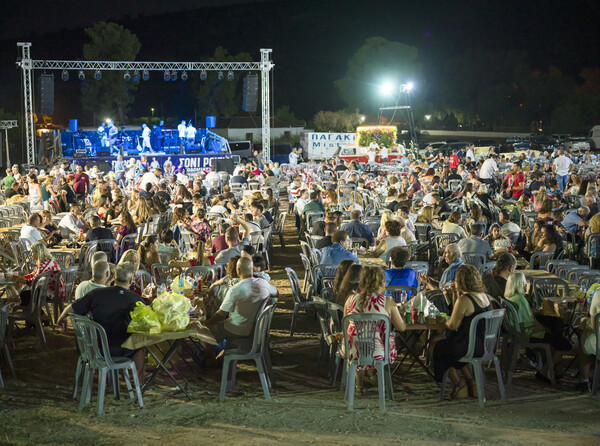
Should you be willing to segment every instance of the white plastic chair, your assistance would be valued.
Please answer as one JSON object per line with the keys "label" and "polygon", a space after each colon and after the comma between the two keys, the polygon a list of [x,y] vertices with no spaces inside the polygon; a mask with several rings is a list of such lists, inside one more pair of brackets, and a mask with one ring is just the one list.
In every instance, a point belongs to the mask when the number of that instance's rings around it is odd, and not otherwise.
{"label": "white plastic chair", "polygon": [[[484,408],[486,403],[485,390],[485,376],[483,368],[483,363],[492,361],[494,362],[501,398],[503,402],[506,400],[501,369],[499,360],[495,353],[497,347],[499,335],[505,311],[505,309],[497,309],[478,314],[471,322],[469,333],[469,342],[467,352],[464,357],[460,358],[457,362],[468,363],[473,366],[480,407]],[[484,337],[483,341],[484,351],[481,356],[475,358],[476,331],[479,323],[484,323]],[[440,401],[443,401],[447,379],[448,371],[446,371],[442,380]]]}
{"label": "white plastic chair", "polygon": [[135,364],[130,358],[122,357],[111,357],[107,337],[103,327],[84,316],[72,314],[70,318],[73,326],[80,351],[80,363],[77,368],[85,366],[79,410],[91,399],[92,384],[95,370],[99,372],[98,385],[98,401],[97,414],[103,414],[104,400],[108,372],[111,372],[113,388],[117,396],[119,382],[118,375],[119,371],[123,370],[128,391],[132,400],[134,396],[129,377],[128,369],[131,369],[136,390],[139,407],[143,408],[142,394]]}
{"label": "white plastic chair", "polygon": [[[235,383],[237,365],[238,361],[251,360],[255,361],[258,371],[265,398],[270,400],[270,390],[272,380],[270,376],[271,365],[269,352],[268,339],[271,322],[274,311],[276,299],[272,298],[265,300],[264,306],[260,308],[256,320],[252,340],[252,345],[248,351],[242,347],[229,349],[226,348],[224,357],[219,400],[224,401],[226,392],[233,390]],[[232,366],[231,373],[229,367]]]}
{"label": "white plastic chair", "polygon": [[[390,366],[389,361],[389,348],[390,320],[388,316],[379,314],[352,314],[344,317],[342,324],[342,330],[344,334],[344,341],[346,356],[347,379],[345,393],[345,398],[348,402],[348,410],[353,410],[354,400],[354,391],[356,374],[358,366],[373,366],[377,367],[379,398],[379,404],[380,410],[385,410],[385,403],[386,385],[389,398],[393,401],[393,391]],[[356,332],[356,336],[354,340],[359,356],[357,360],[350,361],[348,357],[349,351],[349,341],[346,327],[348,323],[354,324]],[[383,329],[381,334],[384,338],[384,358],[381,360],[375,360],[374,355],[375,350],[376,338],[379,334],[377,328],[383,323]]]}

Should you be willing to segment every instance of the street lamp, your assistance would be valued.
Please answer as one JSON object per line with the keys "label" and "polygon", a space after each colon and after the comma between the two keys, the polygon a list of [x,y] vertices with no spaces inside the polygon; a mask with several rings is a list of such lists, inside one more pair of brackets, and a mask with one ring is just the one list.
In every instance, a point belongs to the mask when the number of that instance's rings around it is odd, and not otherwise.
{"label": "street lamp", "polygon": [[425,120],[429,121],[430,119],[431,121],[431,115],[424,115]]}
{"label": "street lamp", "polygon": [[154,113],[155,109],[153,108],[151,108],[152,118],[154,118]]}

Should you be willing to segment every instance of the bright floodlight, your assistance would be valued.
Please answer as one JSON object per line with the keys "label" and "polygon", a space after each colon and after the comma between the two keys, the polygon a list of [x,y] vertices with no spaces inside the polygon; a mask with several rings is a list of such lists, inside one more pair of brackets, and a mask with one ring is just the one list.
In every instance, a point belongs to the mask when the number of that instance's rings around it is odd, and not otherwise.
{"label": "bright floodlight", "polygon": [[386,82],[381,85],[380,90],[383,95],[387,96],[393,93],[394,89],[394,85],[390,82]]}
{"label": "bright floodlight", "polygon": [[413,89],[414,85],[412,82],[408,82],[406,85],[406,91],[409,92]]}
{"label": "bright floodlight", "polygon": [[424,118],[425,116],[425,120],[429,121],[431,119],[431,115],[425,115]]}

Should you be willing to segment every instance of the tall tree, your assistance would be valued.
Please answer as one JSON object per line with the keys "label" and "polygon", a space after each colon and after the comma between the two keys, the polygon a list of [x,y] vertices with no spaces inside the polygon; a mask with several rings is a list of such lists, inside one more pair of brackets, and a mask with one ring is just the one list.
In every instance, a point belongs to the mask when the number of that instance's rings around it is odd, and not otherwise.
{"label": "tall tree", "polygon": [[317,131],[348,132],[352,132],[356,130],[356,127],[360,124],[362,115],[357,112],[352,113],[344,110],[340,110],[338,111],[320,111],[314,116],[313,121],[314,126]]}
{"label": "tall tree", "polygon": [[[203,81],[196,77],[193,79],[194,88],[200,114],[221,116],[222,117],[235,115],[241,110],[242,100],[241,84],[243,73],[239,71],[235,72],[233,80],[229,81],[227,72],[222,73],[224,79],[218,80],[219,73],[214,71],[207,72],[207,78]],[[230,55],[226,49],[219,47],[215,50],[214,56],[203,60],[210,62],[246,62],[253,61],[249,53],[240,53],[236,55]]]}
{"label": "tall tree", "polygon": [[398,42],[390,41],[382,37],[370,37],[363,44],[347,63],[347,69],[344,77],[334,82],[340,95],[350,108],[357,108],[364,113],[372,112],[381,105],[382,99],[380,87],[383,82],[390,82],[398,88],[400,84],[418,80],[421,69],[421,64],[417,62],[418,50],[414,47]]}
{"label": "tall tree", "polygon": [[[116,71],[104,71],[102,75],[102,79],[98,81],[94,79],[94,73],[88,73],[85,80],[82,84],[82,107],[94,116],[108,117],[117,116],[118,121],[123,124],[128,107],[134,100],[134,93],[138,86],[133,81],[133,73],[130,73],[132,81],[127,82],[123,79],[124,73]],[[98,22],[91,27],[85,29],[85,33],[91,40],[83,46],[83,55],[85,60],[94,61],[134,61],[141,47],[138,37],[130,31],[115,23]]]}

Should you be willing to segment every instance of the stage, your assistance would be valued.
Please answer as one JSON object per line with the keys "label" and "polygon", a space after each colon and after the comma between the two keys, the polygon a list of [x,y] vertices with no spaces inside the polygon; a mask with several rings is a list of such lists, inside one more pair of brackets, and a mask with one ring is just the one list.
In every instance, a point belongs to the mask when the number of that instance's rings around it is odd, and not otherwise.
{"label": "stage", "polygon": [[[143,153],[146,155],[150,168],[160,168],[164,170],[164,164],[168,162],[172,162],[174,169],[184,167],[188,174],[209,170],[211,165],[212,160],[220,160],[233,158],[230,153],[212,153],[190,154],[178,155],[180,154],[166,154],[163,152],[155,152],[151,153]],[[106,172],[110,170],[114,171],[117,163],[117,156],[106,156],[102,157],[64,157],[69,163],[73,172],[76,165],[91,166],[97,165],[100,171]],[[132,158],[137,161],[140,160],[141,155],[123,155],[123,162],[126,163]],[[220,170],[227,170],[222,167]]]}

